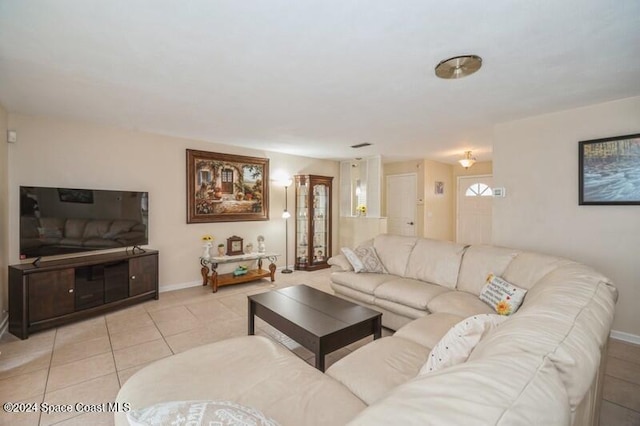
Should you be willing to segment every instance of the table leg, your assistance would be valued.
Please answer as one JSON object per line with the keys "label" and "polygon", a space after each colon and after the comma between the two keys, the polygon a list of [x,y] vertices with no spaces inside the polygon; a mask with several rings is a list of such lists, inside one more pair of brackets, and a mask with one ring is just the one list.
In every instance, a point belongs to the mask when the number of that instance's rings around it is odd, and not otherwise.
{"label": "table leg", "polygon": [[255,305],[252,300],[248,300],[248,335],[254,335],[255,331]]}
{"label": "table leg", "polygon": [[275,281],[275,277],[276,267],[275,263],[272,263],[269,265],[270,275],[271,282],[273,282]]}
{"label": "table leg", "polygon": [[218,274],[216,270],[217,269],[213,269],[210,278],[212,288],[212,292],[215,293],[218,291]]}
{"label": "table leg", "polygon": [[378,316],[378,317],[374,319],[373,327],[374,329],[374,340],[377,339],[381,338],[381,316]]}
{"label": "table leg", "polygon": [[203,286],[206,286],[208,283],[209,268],[205,266],[204,265],[201,269],[201,273],[203,278]]}
{"label": "table leg", "polygon": [[315,354],[315,367],[322,372],[326,371],[325,370],[325,355],[323,350],[322,349],[321,344],[316,351]]}

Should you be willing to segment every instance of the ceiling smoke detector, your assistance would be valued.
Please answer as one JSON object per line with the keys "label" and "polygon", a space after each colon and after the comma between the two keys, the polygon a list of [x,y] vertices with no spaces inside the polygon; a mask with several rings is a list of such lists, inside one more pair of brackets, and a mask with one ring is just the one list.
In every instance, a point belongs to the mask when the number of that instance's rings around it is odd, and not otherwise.
{"label": "ceiling smoke detector", "polygon": [[454,57],[441,61],[435,68],[435,75],[444,79],[458,79],[472,74],[479,70],[482,64],[482,58],[476,55],[463,55]]}

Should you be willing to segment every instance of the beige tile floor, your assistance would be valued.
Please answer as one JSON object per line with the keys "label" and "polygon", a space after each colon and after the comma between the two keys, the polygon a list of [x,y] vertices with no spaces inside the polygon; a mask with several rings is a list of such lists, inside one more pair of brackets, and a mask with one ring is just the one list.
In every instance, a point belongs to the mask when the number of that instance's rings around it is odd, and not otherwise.
{"label": "beige tile floor", "polygon": [[[134,373],[149,363],[206,343],[246,334],[247,330],[247,295],[300,283],[304,283],[330,293],[327,269],[310,273],[297,271],[289,275],[278,274],[276,282],[263,281],[234,286],[222,287],[215,295],[206,287],[195,287],[161,294],[159,301],[152,301],[103,316],[34,334],[23,342],[6,332],[0,340],[0,402],[46,402],[50,404],[94,404],[113,401],[121,385]],[[601,426],[640,425],[640,347],[612,340],[609,352],[601,420]],[[0,410],[0,425],[113,425],[113,416],[109,413],[96,414],[92,413],[12,414]],[[312,365],[314,361],[313,354],[262,321],[256,320],[257,334],[268,336],[281,343]],[[327,366],[371,340],[369,338],[328,355]],[[382,335],[388,335],[391,331],[385,330]]]}

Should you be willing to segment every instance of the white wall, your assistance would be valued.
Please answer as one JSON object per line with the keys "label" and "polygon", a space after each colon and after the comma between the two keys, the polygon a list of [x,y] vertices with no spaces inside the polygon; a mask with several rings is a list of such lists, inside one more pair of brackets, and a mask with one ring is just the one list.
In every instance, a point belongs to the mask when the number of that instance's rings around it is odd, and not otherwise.
{"label": "white wall", "polygon": [[640,317],[637,306],[640,301],[640,206],[578,206],[578,141],[640,133],[640,97],[635,97],[506,123],[495,126],[493,153],[494,186],[507,188],[507,198],[495,198],[493,209],[493,244],[540,251],[573,259],[592,266],[612,279],[620,292],[613,329],[619,332],[640,336]]}
{"label": "white wall", "polygon": [[[270,184],[270,221],[186,224],[186,148],[193,149],[270,158],[270,178],[282,170],[291,174],[308,173],[335,177],[334,181],[337,186],[338,163],[334,162],[240,148],[205,142],[97,126],[91,124],[10,114],[9,127],[18,131],[18,143],[9,145],[9,203],[8,208],[10,224],[9,247],[9,263],[18,263],[19,186],[23,185],[149,191],[150,203],[149,247],[160,250],[160,287],[177,286],[201,281],[198,258],[202,252],[201,236],[210,232],[216,239],[214,243],[226,242],[227,237],[237,235],[257,246],[256,237],[260,234],[265,236],[267,251],[284,254],[284,222],[281,216],[284,206],[284,188]],[[294,223],[289,220],[289,262],[293,263]],[[333,217],[337,218],[337,187],[334,187]],[[294,206],[294,190],[288,192],[289,205]],[[338,241],[336,225],[333,229],[334,252]],[[284,266],[284,255],[277,264]]]}

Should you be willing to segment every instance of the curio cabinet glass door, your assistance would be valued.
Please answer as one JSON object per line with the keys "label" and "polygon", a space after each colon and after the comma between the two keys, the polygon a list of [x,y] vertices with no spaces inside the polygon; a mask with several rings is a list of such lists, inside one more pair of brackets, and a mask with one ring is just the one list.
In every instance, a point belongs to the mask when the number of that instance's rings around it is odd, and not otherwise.
{"label": "curio cabinet glass door", "polygon": [[295,175],[296,199],[295,221],[296,225],[296,237],[295,270],[314,270],[328,267],[327,261],[331,255],[331,213],[332,183],[333,177],[310,175]]}

